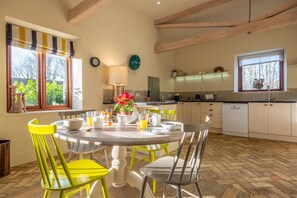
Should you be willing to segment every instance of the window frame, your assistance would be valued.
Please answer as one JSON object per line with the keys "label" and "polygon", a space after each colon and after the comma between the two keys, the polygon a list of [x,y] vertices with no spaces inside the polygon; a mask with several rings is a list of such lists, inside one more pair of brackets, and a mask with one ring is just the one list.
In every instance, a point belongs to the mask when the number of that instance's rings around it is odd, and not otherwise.
{"label": "window frame", "polygon": [[[71,109],[72,107],[72,62],[72,58],[67,56],[66,61],[66,68],[67,76],[65,80],[67,81],[67,85],[66,104],[62,105],[47,105],[46,102],[46,75],[45,77],[46,71],[46,53],[42,52],[37,52],[38,70],[38,105],[36,106],[27,106],[26,109],[28,111],[33,111],[54,110]],[[7,112],[9,112],[11,105],[11,92],[9,86],[11,85],[12,75],[12,64],[11,66],[12,58],[11,45],[6,45],[7,75]]]}
{"label": "window frame", "polygon": [[[256,53],[251,53],[243,55],[238,55],[237,58],[237,75],[238,79],[237,84],[238,88],[238,92],[266,92],[267,90],[267,88],[264,88],[260,90],[243,90],[242,87],[242,67],[244,67],[245,66],[240,66],[239,59],[239,57],[253,55],[261,54],[266,53],[264,52],[254,52]],[[284,60],[283,61],[279,61],[280,73],[279,75],[280,79],[280,85],[279,89],[271,89],[271,91],[285,91],[285,80],[284,75],[285,69],[284,71],[285,59],[285,50],[283,49],[278,49],[274,50],[265,51],[267,52],[271,52],[282,51],[284,56]]]}

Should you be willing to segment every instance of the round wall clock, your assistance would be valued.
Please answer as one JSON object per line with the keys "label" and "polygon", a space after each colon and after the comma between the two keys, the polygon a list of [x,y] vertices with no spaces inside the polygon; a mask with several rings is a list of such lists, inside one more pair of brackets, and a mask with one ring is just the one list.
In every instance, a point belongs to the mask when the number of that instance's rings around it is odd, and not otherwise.
{"label": "round wall clock", "polygon": [[90,63],[92,67],[98,67],[100,64],[100,60],[96,57],[91,57],[90,59]]}
{"label": "round wall clock", "polygon": [[141,61],[139,56],[137,55],[132,55],[129,60],[129,65],[130,69],[135,70],[136,70],[140,67]]}

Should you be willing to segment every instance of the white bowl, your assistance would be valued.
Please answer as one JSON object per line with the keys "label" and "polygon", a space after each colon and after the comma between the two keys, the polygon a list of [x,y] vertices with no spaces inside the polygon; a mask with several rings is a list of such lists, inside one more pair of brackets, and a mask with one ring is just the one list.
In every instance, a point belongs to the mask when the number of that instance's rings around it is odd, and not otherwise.
{"label": "white bowl", "polygon": [[178,122],[172,122],[168,121],[166,122],[161,122],[161,124],[162,128],[173,131],[174,130],[180,130],[181,128],[182,123]]}
{"label": "white bowl", "polygon": [[72,118],[70,119],[65,119],[63,123],[65,127],[66,127],[70,130],[79,130],[83,125],[83,121],[85,121],[81,118]]}
{"label": "white bowl", "polygon": [[[138,111],[133,111],[131,115],[125,115],[126,119],[125,117],[125,123],[128,124],[129,124],[137,120],[138,116]],[[122,114],[117,114],[117,118],[119,115],[124,115]]]}

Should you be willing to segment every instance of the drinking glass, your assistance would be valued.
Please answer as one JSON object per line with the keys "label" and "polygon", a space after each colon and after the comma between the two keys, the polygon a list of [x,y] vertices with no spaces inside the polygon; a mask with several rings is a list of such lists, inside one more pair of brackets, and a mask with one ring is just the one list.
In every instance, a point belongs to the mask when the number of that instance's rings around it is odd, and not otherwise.
{"label": "drinking glass", "polygon": [[112,118],[113,109],[107,109],[105,110],[106,114],[108,114],[109,117],[107,118],[110,119]]}
{"label": "drinking glass", "polygon": [[139,120],[138,123],[140,129],[146,129],[147,127],[147,122],[148,124],[147,120]]}
{"label": "drinking glass", "polygon": [[148,121],[148,115],[145,111],[140,113],[139,112],[138,119],[138,124],[139,128],[144,129],[148,128],[147,127]]}
{"label": "drinking glass", "polygon": [[93,121],[94,112],[90,111],[88,112],[86,112],[86,122],[87,126],[91,127],[93,123],[92,121]]}

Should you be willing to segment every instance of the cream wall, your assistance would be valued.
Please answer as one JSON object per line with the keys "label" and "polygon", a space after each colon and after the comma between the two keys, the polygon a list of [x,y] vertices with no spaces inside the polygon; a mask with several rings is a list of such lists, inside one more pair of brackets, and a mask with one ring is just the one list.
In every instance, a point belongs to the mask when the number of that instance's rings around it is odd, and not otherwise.
{"label": "cream wall", "polygon": [[[263,32],[253,33],[215,41],[208,43],[191,47],[181,49],[174,51],[174,65],[175,69],[184,71],[189,74],[197,74],[199,71],[212,72],[216,66],[222,66],[225,70],[234,71],[234,56],[240,54],[272,49],[277,48],[284,48],[286,52],[288,65],[297,64],[297,25],[295,25],[286,27]],[[230,76],[222,79],[218,78],[205,80],[179,81],[175,81],[175,92],[188,91],[204,91],[227,90],[233,90],[233,74]],[[288,67],[288,88],[297,88],[297,68],[292,68]]]}
{"label": "cream wall", "polygon": [[[140,15],[127,7],[123,1],[114,1],[110,4],[81,22],[77,26],[66,23],[67,5],[60,0],[10,0],[0,1],[0,44],[0,89],[2,93],[0,97],[0,139],[7,139],[11,140],[11,165],[13,166],[35,160],[34,154],[30,137],[27,131],[27,122],[36,117],[40,119],[41,123],[48,123],[58,119],[57,112],[51,112],[16,114],[6,114],[6,59],[5,36],[5,16],[7,16],[81,38],[75,42],[76,58],[82,58],[83,64],[83,107],[100,109],[102,106],[102,90],[107,87],[106,68],[110,65],[127,65],[128,57],[132,54],[137,54],[141,57],[142,63],[139,69],[136,71],[129,70],[129,85],[125,88],[136,90],[147,90],[147,76],[161,77],[161,91],[173,91],[173,81],[169,79],[171,69],[173,65],[173,60],[172,53],[166,53],[155,56],[153,48],[157,38],[157,33],[153,25],[153,21]],[[93,68],[88,64],[90,56],[96,56],[100,58],[101,62],[100,68]]]}

